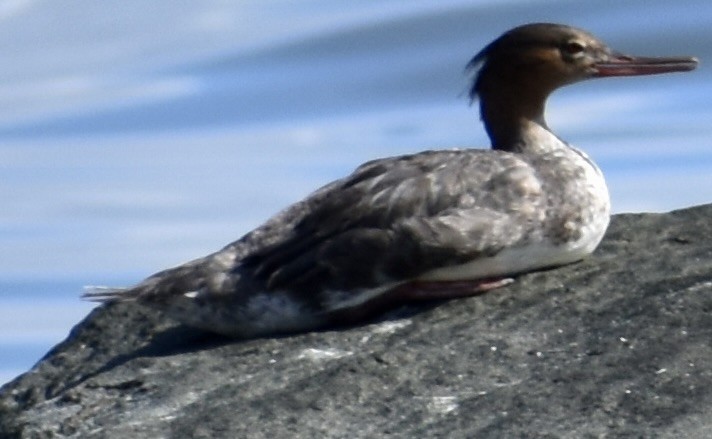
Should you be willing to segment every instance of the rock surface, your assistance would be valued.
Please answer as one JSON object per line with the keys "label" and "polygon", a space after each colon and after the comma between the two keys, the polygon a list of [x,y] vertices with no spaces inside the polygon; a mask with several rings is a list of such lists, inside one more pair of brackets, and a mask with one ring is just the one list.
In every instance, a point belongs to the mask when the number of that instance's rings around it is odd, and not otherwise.
{"label": "rock surface", "polygon": [[513,285],[480,296],[426,307],[402,309],[379,321],[352,328],[236,342],[180,326],[133,304],[118,304],[97,308],[33,369],[0,389],[0,438],[129,438],[228,437],[275,438],[558,437],[626,437],[709,438],[712,424],[712,204],[664,214],[632,214],[615,216],[606,238],[594,255],[582,263],[520,277]]}

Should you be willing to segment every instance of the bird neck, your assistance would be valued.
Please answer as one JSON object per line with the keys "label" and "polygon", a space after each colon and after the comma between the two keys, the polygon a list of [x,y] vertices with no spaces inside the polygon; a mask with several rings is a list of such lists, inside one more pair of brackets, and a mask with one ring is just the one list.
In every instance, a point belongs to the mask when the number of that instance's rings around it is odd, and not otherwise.
{"label": "bird neck", "polygon": [[479,90],[480,107],[481,117],[491,141],[492,149],[514,152],[535,152],[551,142],[542,142],[542,136],[550,135],[554,139],[561,142],[549,129],[544,118],[545,103],[549,93],[525,87],[514,87],[510,84],[503,84],[491,77]]}

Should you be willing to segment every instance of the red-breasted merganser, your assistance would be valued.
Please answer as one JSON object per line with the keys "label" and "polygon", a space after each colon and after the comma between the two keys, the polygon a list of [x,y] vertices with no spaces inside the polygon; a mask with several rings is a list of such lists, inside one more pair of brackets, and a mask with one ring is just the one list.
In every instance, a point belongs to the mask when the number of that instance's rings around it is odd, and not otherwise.
{"label": "red-breasted merganser", "polygon": [[558,24],[527,24],[506,32],[474,57],[467,67],[481,66],[470,91],[471,99],[479,98],[482,119],[492,143],[492,150],[472,149],[431,151],[370,161],[357,168],[351,175],[326,185],[220,251],[175,268],[163,271],[128,289],[97,289],[83,296],[96,301],[131,300],[163,310],[178,321],[213,332],[242,337],[308,330],[335,324],[357,322],[392,306],[414,300],[462,297],[508,284],[511,276],[530,271],[575,262],[590,254],[601,240],[609,222],[609,198],[602,172],[587,155],[565,143],[550,130],[544,119],[545,100],[556,88],[589,78],[642,75],[693,70],[697,64],[695,57],[643,58],[617,54],[588,32]]}

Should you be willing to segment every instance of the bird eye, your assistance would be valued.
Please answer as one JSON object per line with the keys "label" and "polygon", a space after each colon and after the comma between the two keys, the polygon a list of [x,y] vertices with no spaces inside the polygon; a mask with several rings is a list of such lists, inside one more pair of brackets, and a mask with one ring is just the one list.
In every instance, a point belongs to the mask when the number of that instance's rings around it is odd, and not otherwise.
{"label": "bird eye", "polygon": [[585,50],[585,45],[578,41],[570,41],[565,43],[562,49],[563,52],[567,55],[575,57],[576,56],[580,56]]}

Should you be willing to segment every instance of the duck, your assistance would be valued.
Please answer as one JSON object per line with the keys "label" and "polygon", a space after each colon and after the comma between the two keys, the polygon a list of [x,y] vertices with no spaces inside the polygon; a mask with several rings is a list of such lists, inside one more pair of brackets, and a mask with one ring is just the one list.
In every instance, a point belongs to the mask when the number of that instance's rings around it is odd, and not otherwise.
{"label": "duck", "polygon": [[216,252],[153,275],[130,288],[93,288],[82,296],[96,302],[134,302],[161,312],[182,324],[231,337],[245,338],[315,330],[334,326],[358,324],[404,304],[466,297],[503,287],[524,273],[575,263],[593,253],[603,237],[611,218],[609,193],[601,170],[587,154],[562,140],[548,127],[544,111],[549,95],[559,87],[594,78],[631,76],[691,71],[699,64],[695,57],[637,57],[617,53],[587,31],[551,22],[520,25],[502,34],[473,57],[466,66],[473,75],[468,97],[478,100],[481,118],[492,145],[489,149],[447,149],[376,159],[360,165],[349,175],[324,186],[273,216],[260,226]]}

